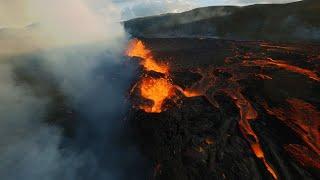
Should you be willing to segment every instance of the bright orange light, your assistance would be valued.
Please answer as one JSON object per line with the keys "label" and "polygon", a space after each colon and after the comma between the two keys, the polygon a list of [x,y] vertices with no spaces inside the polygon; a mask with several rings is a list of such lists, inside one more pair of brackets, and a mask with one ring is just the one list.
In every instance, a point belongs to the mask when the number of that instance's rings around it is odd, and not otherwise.
{"label": "bright orange light", "polygon": [[233,100],[237,106],[240,112],[240,118],[239,125],[240,129],[244,136],[248,141],[255,156],[261,160],[264,164],[266,168],[269,172],[272,175],[273,179],[278,179],[278,178],[275,171],[272,167],[267,161],[265,157],[264,153],[261,147],[258,136],[256,134],[253,130],[249,122],[249,121],[254,120],[258,117],[258,114],[251,104],[241,93],[239,89],[234,89],[236,90],[225,90],[226,94],[230,96]]}
{"label": "bright orange light", "polygon": [[320,77],[317,74],[317,73],[311,70],[306,69],[302,68],[292,65],[286,63],[286,62],[279,60],[274,60],[270,58],[269,58],[265,60],[245,61],[242,63],[247,66],[252,66],[269,67],[267,66],[275,67],[289,71],[295,73],[301,74],[310,78],[316,81],[320,81]]}
{"label": "bright orange light", "polygon": [[151,106],[141,106],[142,109],[147,112],[159,113],[163,111],[162,107],[163,103],[166,99],[170,99],[175,94],[174,91],[174,86],[167,79],[161,78],[157,79],[148,77],[147,78],[143,78],[140,85],[141,96],[145,98],[153,101],[153,105]]}
{"label": "bright orange light", "polygon": [[165,64],[161,64],[156,62],[156,61],[152,55],[151,51],[146,48],[142,41],[135,39],[130,42],[129,47],[126,52],[127,56],[132,57],[137,57],[142,58],[142,61],[139,63],[148,71],[153,71],[158,72],[164,74],[168,74],[169,70],[169,67]]}
{"label": "bright orange light", "polygon": [[151,54],[150,50],[146,49],[146,48],[142,42],[142,41],[136,39],[132,40],[129,44],[129,46],[126,52],[126,55],[130,57],[139,57],[145,59]]}
{"label": "bright orange light", "polygon": [[190,90],[184,90],[183,93],[186,97],[195,97],[202,96],[202,94],[198,92]]}

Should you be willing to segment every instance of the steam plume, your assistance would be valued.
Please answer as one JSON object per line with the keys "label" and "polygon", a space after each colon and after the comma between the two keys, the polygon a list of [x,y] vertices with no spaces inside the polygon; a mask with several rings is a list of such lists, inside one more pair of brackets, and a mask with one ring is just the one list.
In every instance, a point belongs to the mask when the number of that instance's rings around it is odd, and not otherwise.
{"label": "steam plume", "polygon": [[[32,180],[37,179],[51,180],[56,179],[124,179],[130,177],[130,179],[141,179],[142,166],[138,166],[143,160],[138,151],[126,135],[124,116],[128,107],[124,95],[133,76],[134,67],[125,66],[121,63],[124,58],[122,54],[126,38],[120,23],[120,11],[110,2],[105,2],[97,9],[97,1],[81,0],[14,0],[0,2],[1,29],[0,34],[0,133],[0,159],[1,163],[0,178],[9,180],[22,179]],[[56,120],[56,117],[50,117],[50,111],[56,107],[73,109],[74,113],[63,120],[73,123],[73,137],[67,137],[59,126],[47,124],[48,118]]]}

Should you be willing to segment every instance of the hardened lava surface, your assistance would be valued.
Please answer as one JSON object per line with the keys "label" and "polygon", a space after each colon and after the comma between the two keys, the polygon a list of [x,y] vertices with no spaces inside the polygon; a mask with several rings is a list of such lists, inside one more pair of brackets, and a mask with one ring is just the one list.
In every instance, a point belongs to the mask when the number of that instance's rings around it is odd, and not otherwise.
{"label": "hardened lava surface", "polygon": [[293,44],[257,41],[238,41],[211,39],[180,38],[168,39],[156,39],[135,39],[130,43],[127,54],[132,60],[140,61],[141,67],[138,72],[140,75],[130,92],[132,107],[130,118],[142,151],[153,162],[154,170],[150,173],[151,179],[163,180],[234,179],[317,179],[320,175],[320,45],[314,44]]}

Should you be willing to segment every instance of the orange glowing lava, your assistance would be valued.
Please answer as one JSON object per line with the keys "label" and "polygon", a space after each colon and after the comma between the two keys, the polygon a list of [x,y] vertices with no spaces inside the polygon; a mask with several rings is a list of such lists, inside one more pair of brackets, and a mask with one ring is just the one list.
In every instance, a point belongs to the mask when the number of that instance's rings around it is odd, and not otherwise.
{"label": "orange glowing lava", "polygon": [[296,132],[305,143],[307,145],[312,149],[315,153],[320,154],[320,134],[319,130],[320,126],[320,112],[312,105],[308,103],[298,99],[290,98],[292,99],[287,99],[288,106],[281,108],[270,108],[267,104],[263,104],[264,107],[270,115],[273,115],[288,125],[292,130]]}
{"label": "orange glowing lava", "polygon": [[161,113],[164,109],[162,108],[163,104],[166,99],[170,99],[174,94],[174,87],[170,81],[168,75],[169,77],[169,69],[168,65],[159,63],[154,58],[150,50],[144,45],[142,41],[135,39],[129,43],[128,49],[126,52],[127,56],[132,57],[137,57],[141,58],[140,64],[144,67],[145,71],[154,71],[164,75],[164,78],[158,78],[150,77],[146,75],[135,85],[131,92],[137,87],[138,83],[141,96],[146,99],[151,100],[153,104],[151,105],[141,105],[138,107],[146,112],[153,113]]}
{"label": "orange glowing lava", "polygon": [[[151,51],[144,45],[142,41],[135,39],[130,42],[129,47],[126,53],[128,57],[137,57],[141,58],[140,64],[143,66],[145,71],[154,71],[160,73],[162,77],[153,77],[146,72],[135,86],[132,88],[131,93],[137,88],[143,98],[153,102],[147,105],[141,105],[135,106],[149,113],[159,113],[165,111],[164,102],[169,99],[174,99],[180,91],[186,97],[204,96],[214,107],[219,108],[219,104],[215,99],[215,95],[222,92],[233,100],[239,111],[240,120],[239,121],[239,129],[250,146],[253,153],[258,159],[262,161],[266,169],[274,179],[278,179],[276,171],[268,161],[263,150],[258,136],[250,124],[250,121],[255,121],[258,117],[258,113],[254,107],[254,104],[247,99],[243,94],[239,81],[250,77],[250,73],[243,71],[239,71],[238,66],[266,68],[279,69],[303,75],[314,81],[319,82],[320,78],[317,72],[312,70],[299,67],[291,64],[285,61],[262,57],[262,59],[258,58],[251,58],[255,54],[247,53],[239,59],[243,60],[233,65],[233,61],[229,57],[225,59],[227,66],[221,67],[208,67],[196,70],[203,78],[191,86],[184,89],[179,86],[174,84],[170,78],[169,67],[167,64],[159,63],[160,61],[155,59]],[[320,126],[320,113],[315,106],[301,100],[292,98],[287,100],[287,107],[271,108],[266,103],[261,105],[266,109],[268,114],[276,117],[282,121],[296,133],[305,142],[304,146],[300,145],[287,145],[285,148],[291,156],[295,157],[297,161],[307,166],[320,168],[320,159],[318,155],[320,154],[320,134],[319,130]],[[260,46],[269,50],[280,49],[283,51],[294,51],[298,49],[290,47],[264,44]],[[260,80],[272,80],[273,77],[260,72],[253,75]],[[206,139],[205,142],[209,145],[214,144],[214,140]],[[226,74],[231,76],[218,76],[214,73]],[[199,153],[204,151],[200,146]],[[237,56],[241,57],[239,53],[235,52]],[[313,156],[307,155],[313,153]]]}
{"label": "orange glowing lava", "polygon": [[185,97],[195,97],[202,96],[203,94],[195,90],[191,89],[186,89],[184,90],[180,87],[176,85],[176,87],[175,85],[176,89],[180,91]]}
{"label": "orange glowing lava", "polygon": [[285,146],[285,150],[289,153],[289,155],[293,156],[298,162],[304,166],[311,167],[318,169],[320,169],[320,158],[317,154],[310,150],[306,147],[301,145],[294,144],[290,144]]}
{"label": "orange glowing lava", "polygon": [[[140,63],[145,69],[145,71],[154,71],[164,75],[162,78],[156,78],[145,75],[138,83],[134,85],[130,92],[133,93],[136,88],[139,88],[141,96],[146,99],[151,100],[153,104],[151,105],[139,105],[138,107],[146,112],[153,113],[159,113],[164,111],[163,106],[164,100],[172,98],[175,94],[175,90],[180,91],[184,96],[189,97],[194,97],[204,95],[197,88],[193,88],[185,90],[178,86],[171,83],[169,76],[169,66],[165,64],[161,64],[153,57],[152,53],[143,43],[143,42],[137,39],[133,39],[129,44],[129,46],[125,54],[130,57],[138,57],[142,59]],[[205,78],[201,82],[202,88],[204,81],[207,85],[207,79]]]}
{"label": "orange glowing lava", "polygon": [[271,66],[275,67],[289,71],[294,73],[301,74],[310,78],[316,81],[320,81],[320,77],[314,72],[310,70],[302,68],[292,65],[288,64],[283,61],[279,60],[274,60],[270,58],[266,59],[268,60],[262,60],[248,61],[244,61],[243,64],[247,66],[251,66],[268,67],[266,66],[273,67]]}
{"label": "orange glowing lava", "polygon": [[272,49],[276,50],[280,49],[282,50],[293,51],[298,49],[294,47],[285,46],[281,45],[271,45],[266,43],[262,43],[261,45],[260,43],[260,46],[265,48],[269,50],[274,50]]}
{"label": "orange glowing lava", "polygon": [[202,96],[202,94],[196,91],[189,90],[185,90],[183,91],[182,91],[185,96],[188,97],[195,97]]}
{"label": "orange glowing lava", "polygon": [[135,39],[129,43],[129,47],[127,51],[126,52],[127,56],[132,57],[138,57],[142,59],[140,63],[147,71],[153,71],[164,74],[168,74],[169,70],[169,67],[165,64],[158,63],[154,58],[150,50],[146,48],[142,41]]}
{"label": "orange glowing lava", "polygon": [[255,132],[253,130],[249,122],[249,121],[254,120],[258,117],[258,114],[249,101],[243,96],[239,90],[233,90],[235,89],[231,90],[225,90],[225,93],[232,98],[234,102],[237,106],[240,112],[240,117],[239,126],[242,133],[250,145],[252,150],[256,157],[262,161],[267,169],[274,179],[278,179],[275,171],[272,167],[267,161],[265,157],[264,153],[260,144],[259,139]]}
{"label": "orange glowing lava", "polygon": [[143,106],[139,107],[141,108],[146,112],[159,113],[163,111],[162,107],[163,103],[165,100],[170,98],[175,94],[174,91],[174,87],[171,83],[171,82],[166,79],[162,78],[158,79],[154,78],[147,77],[142,79],[140,86],[141,96],[145,98],[153,101],[153,105],[151,106]]}

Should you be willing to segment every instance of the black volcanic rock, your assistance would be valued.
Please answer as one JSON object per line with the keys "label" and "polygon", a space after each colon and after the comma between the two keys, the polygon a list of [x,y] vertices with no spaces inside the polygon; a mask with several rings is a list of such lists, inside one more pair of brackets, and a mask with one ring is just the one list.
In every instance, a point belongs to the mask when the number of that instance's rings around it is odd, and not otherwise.
{"label": "black volcanic rock", "polygon": [[[289,147],[301,147],[311,152],[299,135],[290,124],[294,124],[295,120],[283,121],[268,111],[267,106],[274,107],[288,107],[287,98],[296,98],[315,107],[316,111],[320,110],[319,80],[314,80],[302,73],[294,72],[296,67],[305,68],[319,75],[319,55],[320,46],[316,44],[302,44],[249,41],[238,41],[191,38],[144,38],[141,39],[152,52],[155,58],[168,63],[170,67],[170,77],[175,85],[185,88],[205,79],[204,83],[211,84],[202,96],[194,97],[185,97],[179,93],[180,100],[174,103],[170,100],[166,103],[171,105],[160,113],[147,113],[133,107],[129,118],[142,151],[153,163],[154,168],[151,179],[162,180],[174,180],[251,179],[272,179],[262,160],[256,157],[249,143],[252,138],[246,138],[239,125],[241,120],[241,112],[238,106],[247,108],[246,103],[250,103],[259,116],[248,122],[258,139],[267,161],[274,169],[279,179],[317,179],[320,169],[307,166],[294,157],[295,152],[299,155],[299,150],[294,149],[288,152]],[[278,62],[289,65],[289,70],[282,67],[265,65],[257,66],[245,66],[246,62],[259,62],[264,59],[268,62]],[[226,88],[230,92],[240,92],[247,101],[238,102],[242,96],[231,96],[226,94]],[[297,115],[310,122],[318,119],[310,118],[307,114]],[[206,69],[207,74],[214,78],[206,77],[200,69]],[[313,154],[314,160],[318,159],[319,155]],[[310,160],[310,164],[319,162]]]}

